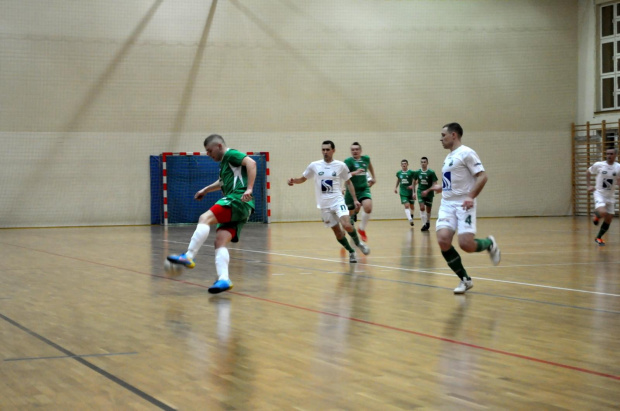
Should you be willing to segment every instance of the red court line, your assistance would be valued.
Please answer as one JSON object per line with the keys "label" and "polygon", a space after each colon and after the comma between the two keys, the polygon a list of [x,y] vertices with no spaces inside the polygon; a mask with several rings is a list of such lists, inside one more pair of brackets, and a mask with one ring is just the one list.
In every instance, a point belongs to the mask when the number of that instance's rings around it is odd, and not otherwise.
{"label": "red court line", "polygon": [[[386,329],[441,341],[498,354],[521,359],[589,374],[620,381],[620,376],[568,365],[510,352],[482,346],[465,342],[423,333],[379,323],[364,320],[301,306],[255,296],[243,293],[232,291],[227,293],[260,301],[323,315],[335,317]],[[134,273],[178,282],[189,285],[208,289],[210,286],[170,277],[163,275],[152,274],[126,268],[103,263],[96,262],[80,258],[58,254],[47,251],[34,249],[17,245],[4,243],[4,244],[16,247],[72,259],[93,264],[122,270]]]}

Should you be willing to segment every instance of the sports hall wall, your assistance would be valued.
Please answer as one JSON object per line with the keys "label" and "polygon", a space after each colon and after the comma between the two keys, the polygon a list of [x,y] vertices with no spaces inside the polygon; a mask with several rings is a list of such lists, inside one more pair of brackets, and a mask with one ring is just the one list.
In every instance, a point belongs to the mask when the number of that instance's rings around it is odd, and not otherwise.
{"label": "sports hall wall", "polygon": [[234,149],[270,152],[272,221],[318,221],[311,183],[288,188],[286,178],[299,177],[310,162],[321,158],[320,141],[331,138],[336,144],[336,159],[348,157],[350,143],[358,140],[372,160],[379,182],[373,187],[374,219],[405,218],[394,190],[400,160],[406,157],[415,169],[422,155],[430,158],[430,167],[440,172],[446,153],[438,140],[443,124],[458,120],[466,130],[462,141],[477,150],[490,177],[479,201],[479,216],[553,216],[571,213],[571,154],[570,125],[577,111],[578,4],[576,0],[497,1],[431,0],[295,0],[143,1],[3,0],[0,16],[0,144],[3,154],[0,163],[0,227],[150,224],[149,155],[170,151],[203,151],[202,141],[210,133],[221,133]]}

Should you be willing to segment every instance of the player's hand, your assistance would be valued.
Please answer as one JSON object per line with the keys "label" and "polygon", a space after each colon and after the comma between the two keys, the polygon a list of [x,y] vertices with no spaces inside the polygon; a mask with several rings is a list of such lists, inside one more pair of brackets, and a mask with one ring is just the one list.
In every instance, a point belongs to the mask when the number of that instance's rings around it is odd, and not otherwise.
{"label": "player's hand", "polygon": [[371,187],[377,182],[375,180],[371,178],[371,179],[368,180],[368,184],[370,188]]}
{"label": "player's hand", "polygon": [[355,212],[359,212],[360,208],[361,210],[362,204],[357,200],[355,200],[354,203],[355,208]]}
{"label": "player's hand", "polygon": [[203,199],[206,193],[204,190],[200,190],[195,194],[194,198],[199,201]]}
{"label": "player's hand", "polygon": [[253,191],[252,188],[247,188],[243,195],[242,196],[241,200],[244,202],[246,202],[251,201],[253,197],[252,194]]}
{"label": "player's hand", "polygon": [[423,197],[427,197],[430,189],[429,189],[422,191],[421,194]]}
{"label": "player's hand", "polygon": [[294,184],[293,178],[289,178],[287,181],[287,183],[289,186],[293,186]]}
{"label": "player's hand", "polygon": [[416,194],[412,194],[412,199],[414,200],[418,199],[417,198]]}
{"label": "player's hand", "polygon": [[474,200],[471,198],[469,197],[468,196],[462,204],[463,209],[466,210],[473,208],[474,204]]}
{"label": "player's hand", "polygon": [[398,192],[396,188],[394,190],[395,195],[396,194],[398,193]]}

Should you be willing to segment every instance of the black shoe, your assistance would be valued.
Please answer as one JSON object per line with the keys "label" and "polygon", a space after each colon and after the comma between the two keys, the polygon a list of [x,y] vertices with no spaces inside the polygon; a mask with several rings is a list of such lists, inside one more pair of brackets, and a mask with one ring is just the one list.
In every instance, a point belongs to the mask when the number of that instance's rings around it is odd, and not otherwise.
{"label": "black shoe", "polygon": [[427,223],[421,228],[421,231],[425,232],[429,230],[430,225],[431,224]]}
{"label": "black shoe", "polygon": [[413,219],[410,219],[409,222],[410,222],[410,226],[412,226],[413,228],[414,224],[414,223]]}

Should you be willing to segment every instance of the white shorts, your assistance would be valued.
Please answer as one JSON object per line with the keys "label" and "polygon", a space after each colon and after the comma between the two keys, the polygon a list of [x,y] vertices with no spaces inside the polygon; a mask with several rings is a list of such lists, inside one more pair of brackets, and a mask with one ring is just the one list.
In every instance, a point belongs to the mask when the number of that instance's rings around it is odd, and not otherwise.
{"label": "white shorts", "polygon": [[436,224],[436,232],[443,228],[447,228],[460,234],[469,233],[476,234],[476,202],[474,199],[474,206],[468,210],[465,210],[462,206],[463,201],[446,201],[442,199],[438,212],[438,216]]}
{"label": "white shorts", "polygon": [[593,196],[595,205],[595,209],[599,208],[604,207],[608,213],[615,214],[615,199],[612,197],[608,198],[597,191],[593,191]]}
{"label": "white shorts", "polygon": [[321,216],[324,223],[326,227],[331,228],[339,224],[342,216],[349,216],[349,211],[345,203],[344,199],[343,199],[331,207],[327,208],[321,208]]}

